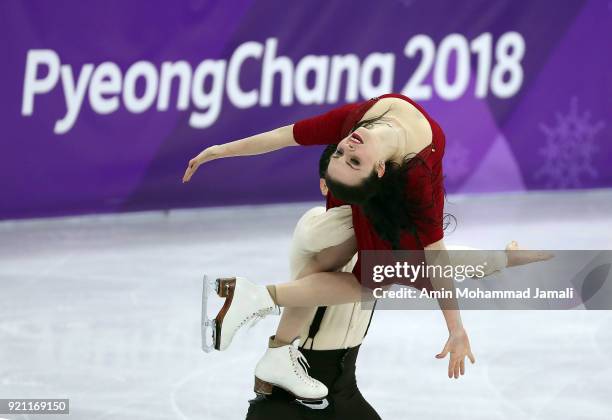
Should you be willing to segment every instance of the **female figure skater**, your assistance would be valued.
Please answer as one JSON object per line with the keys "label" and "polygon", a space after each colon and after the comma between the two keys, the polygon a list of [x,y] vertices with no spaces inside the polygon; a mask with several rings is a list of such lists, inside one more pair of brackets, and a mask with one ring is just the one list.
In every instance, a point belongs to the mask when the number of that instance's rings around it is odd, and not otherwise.
{"label": "female figure skater", "polygon": [[[357,384],[356,373],[359,352],[367,334],[374,311],[361,306],[361,302],[341,305],[320,307],[305,318],[300,335],[301,351],[310,364],[309,374],[325,384],[329,390],[327,407],[314,410],[303,404],[297,404],[292,396],[276,388],[271,396],[259,396],[250,401],[246,420],[295,419],[341,419],[380,420],[380,416],[364,397]],[[325,207],[317,206],[305,212],[296,224],[290,247],[290,275],[293,280],[303,277],[301,273],[311,270],[310,265],[315,264],[321,251],[340,244],[353,235],[352,219],[350,206],[336,207],[327,212]],[[518,251],[518,243],[510,242],[504,251],[488,251],[448,244],[450,250],[471,250],[450,254],[452,265],[484,266],[484,277],[509,267],[539,261],[536,254]],[[336,151],[336,145],[329,145],[322,154],[319,163],[319,182],[322,195],[327,198],[328,192],[325,177],[330,157]],[[356,256],[345,267],[334,267],[333,271],[352,272]]]}
{"label": "female figure skater", "polygon": [[[279,312],[279,307],[285,308],[277,333],[270,341],[268,350],[256,367],[255,392],[268,395],[274,385],[283,388],[302,400],[318,400],[324,398],[328,391],[325,385],[309,376],[304,366],[307,362],[292,342],[300,333],[304,320],[316,307],[356,302],[362,300],[362,291],[359,260],[352,273],[326,272],[347,263],[356,251],[400,249],[411,250],[444,250],[443,233],[443,203],[442,160],[445,139],[441,127],[418,105],[403,95],[389,94],[361,103],[346,105],[319,116],[271,131],[222,145],[209,147],[189,162],[182,182],[188,182],[200,165],[218,158],[261,154],[289,146],[338,144],[326,170],[326,181],[330,191],[327,201],[328,209],[347,203],[351,204],[354,235],[341,244],[322,251],[317,257],[317,262],[297,281],[264,287],[240,278],[219,280],[217,291],[226,301],[216,320],[215,346],[219,351],[227,348],[237,330],[252,319]],[[444,358],[451,353],[447,376],[457,378],[465,372],[465,357],[475,361],[455,300],[449,299],[440,302],[449,332],[448,340],[438,358]],[[431,279],[434,288],[453,289],[452,280]]]}

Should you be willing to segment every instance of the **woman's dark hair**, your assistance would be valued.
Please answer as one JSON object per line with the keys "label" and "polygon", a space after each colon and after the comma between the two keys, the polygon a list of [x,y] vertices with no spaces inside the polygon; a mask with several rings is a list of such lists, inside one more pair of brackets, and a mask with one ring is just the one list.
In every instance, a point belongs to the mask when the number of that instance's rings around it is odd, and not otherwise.
{"label": "woman's dark hair", "polygon": [[[400,238],[402,232],[408,232],[416,236],[416,222],[435,223],[440,223],[434,220],[423,220],[422,210],[434,205],[434,192],[433,188],[431,199],[422,203],[423,189],[429,190],[428,185],[442,181],[436,178],[419,155],[412,154],[405,157],[401,164],[391,161],[385,162],[385,174],[379,178],[375,170],[357,186],[349,186],[334,180],[325,172],[326,183],[333,196],[349,204],[359,205],[377,233],[381,238],[391,243],[392,249],[400,249]],[[360,122],[353,130],[360,126],[371,124],[381,119],[383,115]],[[455,218],[451,215],[445,215],[443,225],[444,229],[449,223],[448,218]],[[411,177],[410,184],[410,195],[407,191],[406,183],[409,176]],[[411,171],[415,175],[408,175]]]}

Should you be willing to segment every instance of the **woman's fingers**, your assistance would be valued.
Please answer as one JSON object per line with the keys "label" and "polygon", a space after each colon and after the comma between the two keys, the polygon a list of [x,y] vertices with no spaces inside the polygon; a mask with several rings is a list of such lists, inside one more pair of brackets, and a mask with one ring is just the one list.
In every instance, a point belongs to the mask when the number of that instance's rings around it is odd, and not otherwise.
{"label": "woman's fingers", "polygon": [[183,177],[183,183],[187,182],[190,180],[192,172],[191,166],[188,166]]}
{"label": "woman's fingers", "polygon": [[471,363],[475,363],[475,359],[470,350],[469,352],[462,357],[455,357],[451,352],[451,357],[449,361],[448,370],[448,377],[452,379],[453,378],[457,379],[461,376],[465,375],[465,357],[467,356],[471,362]]}
{"label": "woman's fingers", "polygon": [[471,363],[475,363],[475,358],[468,344],[467,348],[463,347],[460,350],[456,349],[451,350],[451,346],[447,344],[440,353],[435,356],[436,358],[441,359],[445,358],[450,352],[450,355],[447,373],[449,378],[453,378],[458,379],[460,376],[465,375],[465,358],[467,357]]}
{"label": "woman's fingers", "polygon": [[456,358],[455,360],[454,369],[454,378],[457,379],[459,378],[460,374],[460,368],[461,360],[460,358]]}
{"label": "woman's fingers", "polygon": [[456,357],[452,355],[449,361],[449,370],[448,374],[449,378],[458,378],[459,376],[459,368],[460,370],[459,362],[459,358]]}
{"label": "woman's fingers", "polygon": [[211,160],[214,160],[215,158],[214,150],[218,150],[218,146],[211,146],[203,151],[195,157],[190,160],[187,168],[183,177],[183,183],[188,182],[199,167],[201,165]]}
{"label": "woman's fingers", "polygon": [[187,168],[183,177],[183,182],[189,182],[189,181],[197,169],[199,165],[195,159],[191,159],[193,160],[190,160]]}
{"label": "woman's fingers", "polygon": [[448,345],[445,345],[442,351],[438,354],[435,357],[439,359],[444,359],[449,352],[449,348]]}

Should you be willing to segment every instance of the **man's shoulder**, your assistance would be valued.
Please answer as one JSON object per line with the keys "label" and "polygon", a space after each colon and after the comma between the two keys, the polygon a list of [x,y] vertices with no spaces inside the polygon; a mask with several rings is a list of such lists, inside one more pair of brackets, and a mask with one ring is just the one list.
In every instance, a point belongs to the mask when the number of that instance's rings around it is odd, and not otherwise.
{"label": "man's shoulder", "polygon": [[340,244],[353,234],[352,227],[352,214],[350,206],[345,206],[337,207],[327,210],[321,206],[317,206],[304,213],[298,222],[294,231],[293,239],[294,245],[298,248],[316,252],[326,248]]}
{"label": "man's shoulder", "polygon": [[295,231],[309,231],[313,224],[318,222],[321,217],[325,217],[326,209],[322,206],[318,206],[310,209],[303,214],[298,221],[296,225]]}

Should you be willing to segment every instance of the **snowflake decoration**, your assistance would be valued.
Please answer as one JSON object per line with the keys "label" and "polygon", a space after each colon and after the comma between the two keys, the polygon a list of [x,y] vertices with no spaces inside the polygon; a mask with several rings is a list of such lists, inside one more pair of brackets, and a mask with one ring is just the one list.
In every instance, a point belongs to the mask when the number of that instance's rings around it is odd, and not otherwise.
{"label": "snowflake decoration", "polygon": [[546,179],[546,186],[550,188],[577,188],[582,186],[581,178],[588,175],[591,179],[597,178],[598,174],[592,161],[597,148],[595,140],[596,134],[603,129],[606,124],[602,121],[591,123],[591,114],[588,110],[579,114],[577,97],[572,97],[570,104],[570,111],[566,116],[556,112],[556,124],[550,127],[542,123],[538,126],[546,137],[546,145],[538,151],[544,157],[542,166],[535,174],[536,179],[542,178]]}
{"label": "snowflake decoration", "polygon": [[469,161],[469,150],[464,146],[462,142],[456,140],[447,143],[444,158],[444,170],[451,182],[455,182],[467,174],[470,170]]}

